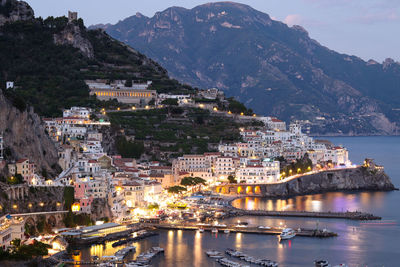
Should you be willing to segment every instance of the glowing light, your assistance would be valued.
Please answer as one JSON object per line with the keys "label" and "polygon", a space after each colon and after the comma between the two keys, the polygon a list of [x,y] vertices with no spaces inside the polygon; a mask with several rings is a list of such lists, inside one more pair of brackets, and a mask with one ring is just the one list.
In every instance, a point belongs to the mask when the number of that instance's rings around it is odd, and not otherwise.
{"label": "glowing light", "polygon": [[241,112],[240,115],[243,116],[244,114],[245,113]]}
{"label": "glowing light", "polygon": [[217,107],[214,107],[213,109],[214,111],[218,111]]}
{"label": "glowing light", "polygon": [[120,107],[118,107],[117,109],[119,112],[120,108]]}
{"label": "glowing light", "polygon": [[44,206],[44,203],[42,202],[38,204],[42,207]]}
{"label": "glowing light", "polygon": [[76,212],[80,211],[80,204],[79,203],[75,203],[71,206],[71,210],[74,212]]}
{"label": "glowing light", "polygon": [[56,204],[58,207],[62,205],[61,204],[60,202],[56,202],[58,203]]}
{"label": "glowing light", "polygon": [[136,110],[136,107],[134,106],[133,105],[132,110]]}
{"label": "glowing light", "polygon": [[13,207],[13,209],[17,209],[19,207],[15,204],[11,207]]}
{"label": "glowing light", "polygon": [[147,104],[145,107],[145,109],[149,109],[150,108]]}
{"label": "glowing light", "polygon": [[253,113],[253,117],[256,117],[258,115],[254,114]]}
{"label": "glowing light", "polygon": [[230,111],[228,111],[228,114],[232,114],[232,112]]}
{"label": "glowing light", "polygon": [[30,202],[28,205],[29,208],[32,208],[32,204]]}

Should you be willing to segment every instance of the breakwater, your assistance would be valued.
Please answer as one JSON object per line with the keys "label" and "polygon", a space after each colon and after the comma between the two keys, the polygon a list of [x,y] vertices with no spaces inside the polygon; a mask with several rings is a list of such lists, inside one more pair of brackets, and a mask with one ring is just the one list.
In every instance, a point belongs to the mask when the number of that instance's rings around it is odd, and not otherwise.
{"label": "breakwater", "polygon": [[382,218],[369,213],[359,212],[358,211],[352,212],[349,211],[345,212],[320,212],[298,211],[278,211],[256,210],[245,210],[233,208],[226,211],[226,217],[247,216],[266,216],[289,217],[298,217],[321,218],[343,219],[358,220],[381,220]]}
{"label": "breakwater", "polygon": [[[211,232],[214,228],[223,233],[227,230],[232,233],[240,233],[257,234],[274,235],[278,235],[282,233],[282,229],[278,227],[272,227],[268,229],[263,229],[256,227],[252,227],[220,226],[211,226],[203,225],[200,227],[206,231]],[[296,235],[306,237],[315,237],[324,238],[337,236],[337,233],[325,230],[314,229],[296,228]],[[199,229],[199,226],[192,224],[171,224],[164,223],[160,224],[152,224],[148,226],[155,227],[159,229],[170,230],[182,230],[195,231]]]}

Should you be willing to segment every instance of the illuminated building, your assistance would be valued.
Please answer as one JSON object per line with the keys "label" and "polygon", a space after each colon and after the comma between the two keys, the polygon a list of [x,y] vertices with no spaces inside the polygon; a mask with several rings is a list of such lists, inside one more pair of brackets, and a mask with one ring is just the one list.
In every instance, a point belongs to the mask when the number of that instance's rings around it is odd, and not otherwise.
{"label": "illuminated building", "polygon": [[105,82],[97,81],[91,81],[87,80],[86,83],[89,87],[90,91],[90,95],[95,95],[100,100],[106,100],[117,99],[120,103],[138,104],[145,105],[149,103],[153,99],[157,99],[157,92],[154,90],[149,90],[148,88],[152,82],[148,82],[144,84],[137,84],[133,83],[130,87],[125,86],[125,81],[117,81],[113,83],[108,84]]}

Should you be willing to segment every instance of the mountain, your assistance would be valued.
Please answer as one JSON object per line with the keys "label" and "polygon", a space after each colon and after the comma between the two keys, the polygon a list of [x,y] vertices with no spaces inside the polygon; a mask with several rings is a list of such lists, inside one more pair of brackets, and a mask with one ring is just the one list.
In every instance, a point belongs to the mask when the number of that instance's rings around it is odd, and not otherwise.
{"label": "mountain", "polygon": [[[0,0],[0,132],[4,137],[5,159],[9,162],[23,158],[28,158],[36,164],[39,173],[46,177],[54,177],[61,170],[58,164],[58,153],[54,144],[45,132],[40,116],[58,116],[62,114],[62,109],[77,105],[83,105],[97,108],[106,104],[89,95],[89,89],[83,80],[87,79],[120,79],[153,80],[152,88],[160,92],[170,92],[174,91],[183,92],[194,91],[191,87],[180,84],[175,80],[169,78],[166,70],[158,64],[137,51],[114,39],[101,30],[87,30],[81,19],[70,21],[65,17],[43,19],[34,17],[34,11],[26,2],[13,0]],[[0,162],[0,182],[8,173],[4,162]],[[5,88],[6,81],[14,81],[15,88]]]}
{"label": "mountain", "polygon": [[278,116],[286,121],[295,119],[308,120],[308,125],[312,132],[320,134],[345,134],[349,135],[372,134],[396,134],[400,124],[400,64],[388,58],[382,65],[372,60],[366,62],[357,57],[338,53],[323,46],[316,41],[310,38],[306,30],[300,26],[289,27],[284,23],[273,20],[267,15],[246,5],[229,2],[219,2],[202,5],[189,10],[181,7],[172,7],[157,13],[151,18],[138,13],[115,24],[97,25],[93,27],[102,27],[107,33],[160,63],[175,78],[184,83],[203,88],[216,87],[222,89],[229,96],[234,96],[258,113]]}
{"label": "mountain", "polygon": [[31,105],[38,114],[46,116],[57,116],[62,114],[62,109],[77,105],[82,105],[95,107],[99,105],[98,101],[93,97],[89,97],[89,89],[83,80],[88,79],[132,79],[145,81],[152,80],[152,88],[160,92],[169,92],[174,91],[185,92],[192,90],[189,86],[181,85],[175,80],[169,78],[167,71],[157,63],[130,47],[112,38],[102,30],[87,30],[81,19],[70,21],[65,17],[34,18],[33,11],[28,4],[22,1],[10,0],[0,0],[0,88],[5,89],[5,81],[15,81],[15,90],[6,93],[23,109]]}

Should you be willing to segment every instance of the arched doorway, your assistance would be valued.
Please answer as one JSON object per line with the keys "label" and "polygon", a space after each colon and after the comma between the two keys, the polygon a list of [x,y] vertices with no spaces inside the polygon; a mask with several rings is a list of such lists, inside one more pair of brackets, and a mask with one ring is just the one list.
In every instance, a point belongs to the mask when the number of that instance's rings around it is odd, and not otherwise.
{"label": "arched doorway", "polygon": [[257,194],[261,194],[261,190],[260,186],[256,186],[254,190],[254,193]]}

